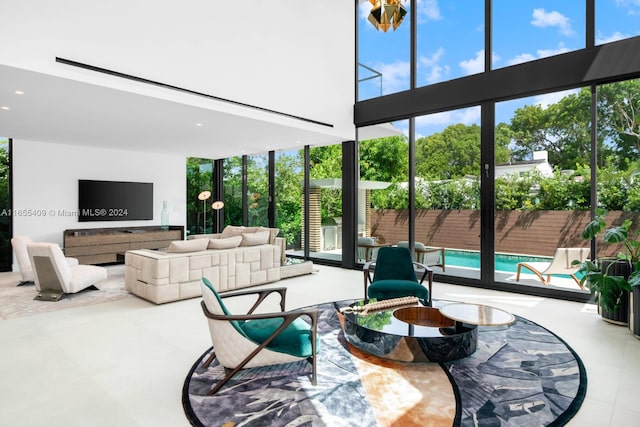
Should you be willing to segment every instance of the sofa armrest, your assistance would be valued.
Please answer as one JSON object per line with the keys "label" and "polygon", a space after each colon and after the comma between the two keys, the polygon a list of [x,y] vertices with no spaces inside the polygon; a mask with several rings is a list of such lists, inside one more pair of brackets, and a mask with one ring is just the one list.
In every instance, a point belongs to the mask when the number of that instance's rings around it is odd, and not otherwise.
{"label": "sofa armrest", "polygon": [[286,239],[282,237],[276,237],[274,240],[274,245],[278,246],[280,249],[280,265],[284,265],[286,261]]}

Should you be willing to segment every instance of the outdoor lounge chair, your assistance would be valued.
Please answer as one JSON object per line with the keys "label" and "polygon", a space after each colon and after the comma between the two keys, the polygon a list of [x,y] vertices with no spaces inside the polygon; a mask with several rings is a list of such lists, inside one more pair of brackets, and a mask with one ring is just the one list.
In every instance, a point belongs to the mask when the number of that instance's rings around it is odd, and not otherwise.
{"label": "outdoor lounge chair", "polygon": [[[444,273],[445,270],[445,249],[441,247],[432,247],[426,246],[421,242],[414,242],[415,256],[415,261],[430,267],[440,267]],[[408,241],[399,241],[397,244],[398,247],[403,247],[408,248],[409,246]]]}
{"label": "outdoor lounge chair", "polygon": [[[318,349],[317,324],[318,320],[318,310],[313,308],[285,311],[286,288],[275,288],[263,290],[252,290],[219,295],[209,280],[203,277],[201,286],[203,299],[201,305],[208,322],[214,352],[202,365],[207,368],[216,359],[225,369],[225,376],[209,391],[209,395],[216,394],[240,369],[294,362],[306,359],[312,365],[311,380],[312,385],[316,385],[316,357]],[[223,303],[222,299],[243,295],[257,295],[256,301],[245,315],[232,315]],[[253,311],[272,293],[280,293],[280,312],[258,314]]]}
{"label": "outdoor lounge chair", "polygon": [[[588,259],[590,252],[590,248],[557,248],[551,262],[522,262],[517,264],[516,282],[520,280],[520,274],[523,267],[534,273],[541,281],[545,285],[550,285],[551,275],[563,274],[561,275],[570,275],[581,288],[580,281],[574,274],[579,270],[581,263]],[[574,265],[574,261],[580,262]]]}

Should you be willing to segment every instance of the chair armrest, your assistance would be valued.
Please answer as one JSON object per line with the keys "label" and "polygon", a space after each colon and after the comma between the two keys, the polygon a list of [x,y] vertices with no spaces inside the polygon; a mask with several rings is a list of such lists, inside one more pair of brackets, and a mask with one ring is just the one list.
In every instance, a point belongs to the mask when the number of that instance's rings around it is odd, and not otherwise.
{"label": "chair armrest", "polygon": [[414,268],[418,270],[418,271],[423,269],[424,271],[421,278],[419,279],[419,283],[422,284],[424,280],[428,277],[428,281],[429,299],[427,302],[428,305],[431,306],[432,296],[433,274],[433,270],[427,266],[421,263],[413,262]]}
{"label": "chair armrest", "polygon": [[258,297],[256,301],[246,314],[252,314],[259,306],[270,294],[275,293],[280,294],[280,304],[281,312],[285,312],[286,300],[286,295],[287,287],[279,287],[275,288],[260,290],[249,290],[230,293],[221,294],[219,295],[221,299],[232,297],[240,296],[253,295],[257,295]]}
{"label": "chair armrest", "polygon": [[364,281],[364,298],[366,301],[367,297],[367,289],[368,283],[372,283],[371,271],[375,269],[376,261],[370,261],[365,263],[363,267]]}

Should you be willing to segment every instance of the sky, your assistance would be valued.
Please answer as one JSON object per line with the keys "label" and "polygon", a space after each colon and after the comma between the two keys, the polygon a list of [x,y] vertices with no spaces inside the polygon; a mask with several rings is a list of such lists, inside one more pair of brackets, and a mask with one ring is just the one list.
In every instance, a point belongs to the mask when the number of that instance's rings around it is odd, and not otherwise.
{"label": "sky", "polygon": [[[495,69],[575,50],[585,48],[586,8],[584,0],[493,0],[494,25],[492,61]],[[418,0],[418,87],[482,72],[484,68],[484,0]],[[359,62],[382,73],[382,82],[377,78],[359,84],[360,100],[409,89],[409,42],[410,26],[408,17],[396,31],[377,31],[367,20],[372,5],[368,0],[360,3]],[[596,0],[596,45],[640,35],[640,0]],[[466,109],[416,118],[416,132],[418,137],[433,134],[454,123],[480,124],[480,107]],[[497,121],[509,122],[514,110],[523,106],[539,104],[546,107],[575,90],[544,95],[501,103],[496,106]],[[359,79],[373,75],[360,66]],[[400,129],[407,130],[407,121],[394,124]],[[410,1],[403,3],[408,10]]]}

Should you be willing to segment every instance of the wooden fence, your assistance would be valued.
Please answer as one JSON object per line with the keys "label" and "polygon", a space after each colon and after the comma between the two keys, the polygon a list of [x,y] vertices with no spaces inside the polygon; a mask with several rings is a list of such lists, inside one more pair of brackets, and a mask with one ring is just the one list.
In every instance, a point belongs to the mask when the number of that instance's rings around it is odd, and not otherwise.
{"label": "wooden fence", "polygon": [[[586,211],[496,211],[495,221],[496,252],[548,256],[552,256],[556,247],[589,247],[590,243],[582,239],[581,234],[585,226],[590,220],[590,213]],[[480,212],[468,210],[416,210],[416,240],[430,246],[471,250],[480,250]],[[408,230],[408,210],[371,210],[371,235],[377,237],[382,243],[395,243],[401,240],[407,240]],[[615,212],[608,213],[606,218],[607,224],[620,225],[624,219],[632,219],[634,233],[640,225],[640,212]],[[619,249],[617,245],[613,247],[599,243],[599,256],[615,255]]]}

